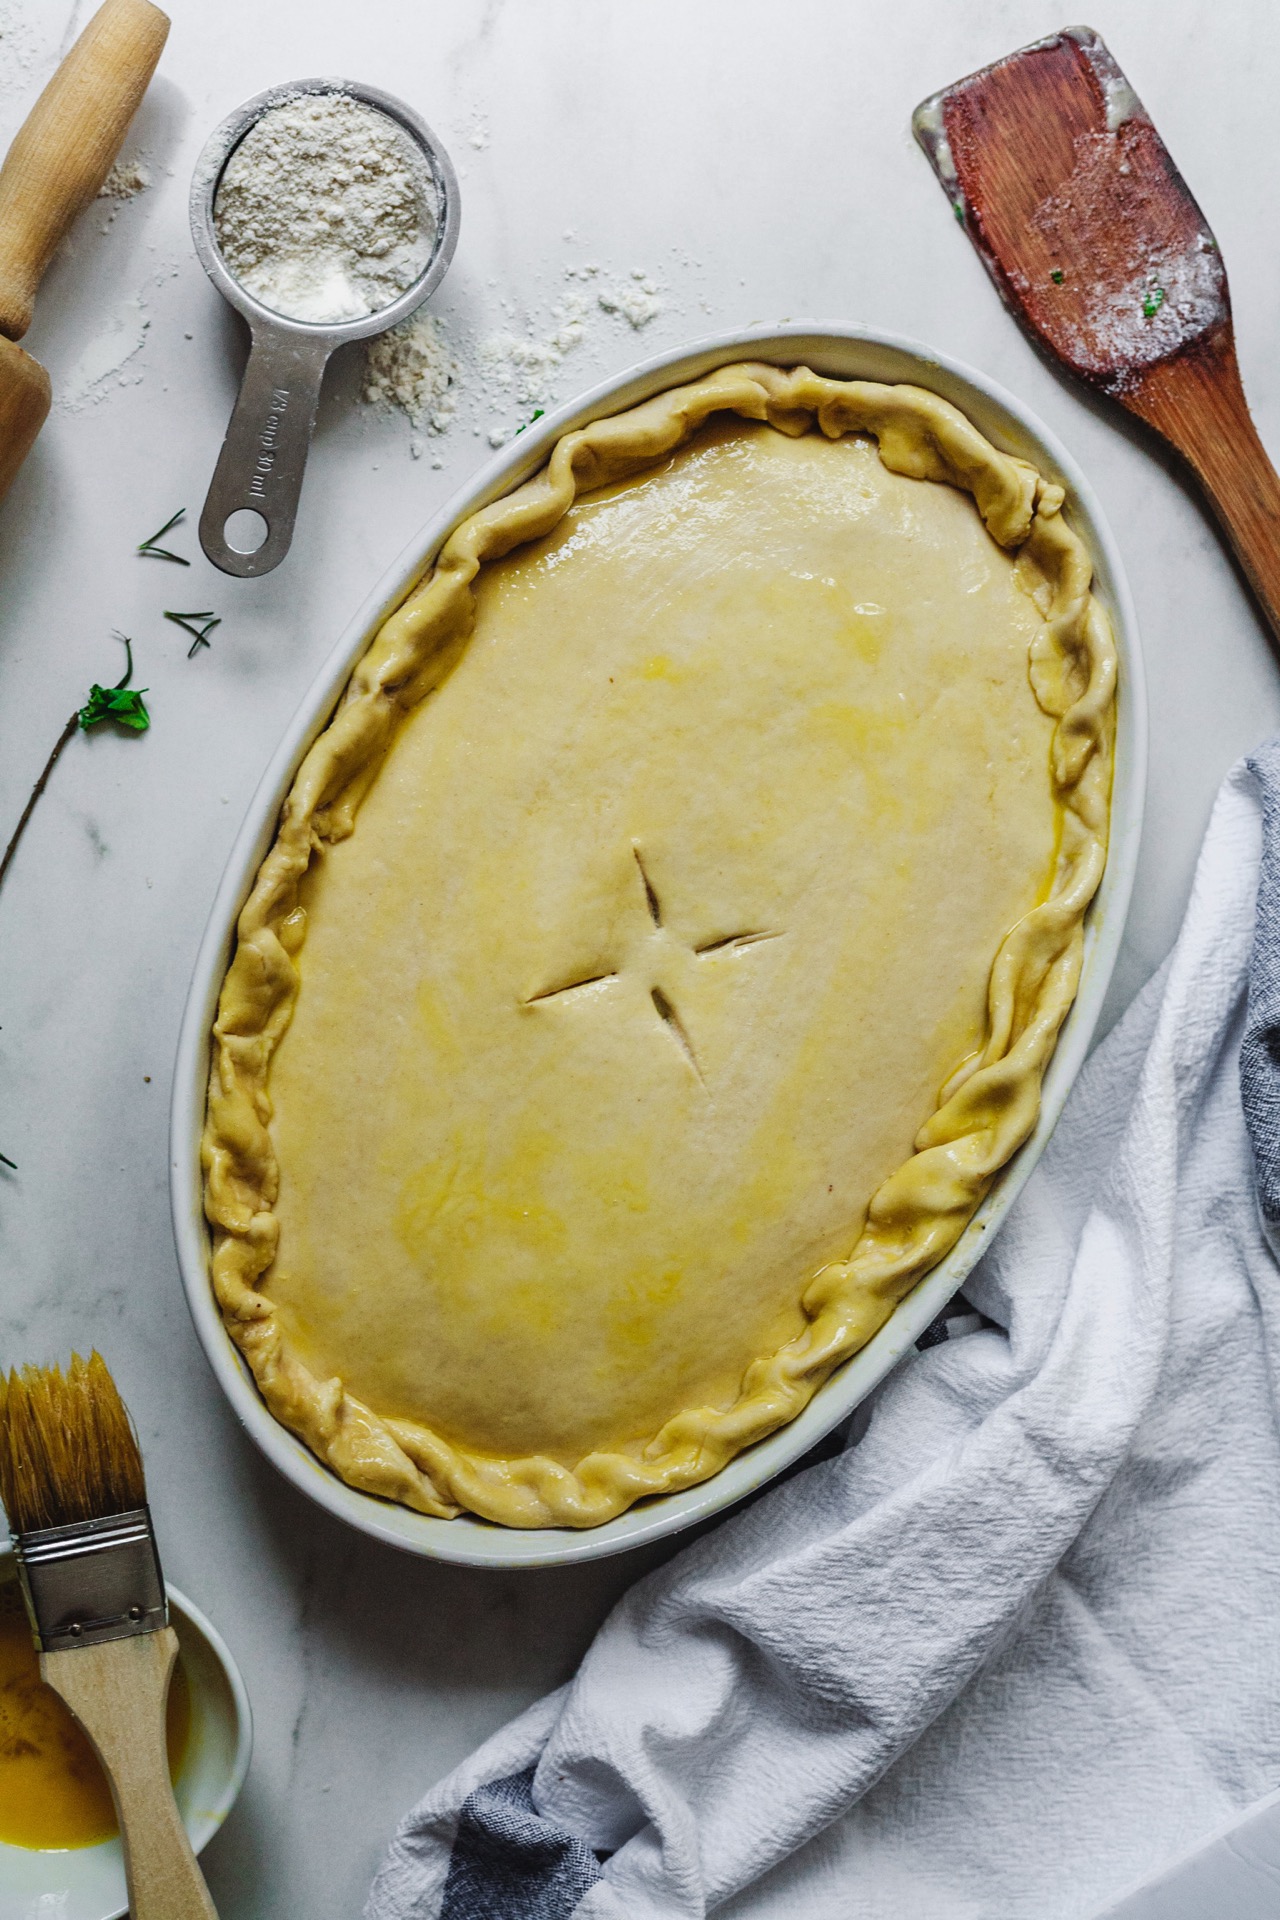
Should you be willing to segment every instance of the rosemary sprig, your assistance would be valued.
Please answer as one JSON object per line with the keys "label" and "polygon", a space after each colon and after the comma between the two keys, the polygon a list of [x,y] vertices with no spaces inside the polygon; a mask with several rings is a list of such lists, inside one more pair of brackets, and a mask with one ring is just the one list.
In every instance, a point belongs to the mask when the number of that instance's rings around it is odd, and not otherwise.
{"label": "rosemary sprig", "polygon": [[156,544],[184,520],[185,508],[179,510],[155,533],[138,545],[137,552],[141,556],[158,558],[185,566],[191,565],[189,560]]}
{"label": "rosemary sprig", "polygon": [[127,661],[125,674],[113,688],[105,689],[94,683],[85,706],[74,711],[65,724],[36,782],[0,861],[0,881],[2,885],[24,831],[38,801],[45,789],[57,760],[76,731],[84,730],[106,719],[114,720],[133,732],[145,731],[151,722],[141,696],[147,689],[127,689],[133,668],[130,638],[118,632],[113,635],[125,644]]}
{"label": "rosemary sprig", "polygon": [[[186,613],[166,610],[163,617],[177,625],[194,637],[187,654],[188,659],[192,657],[200,646],[210,647],[208,636],[222,620],[210,610]],[[203,627],[197,627],[191,623],[199,621],[204,622]]]}

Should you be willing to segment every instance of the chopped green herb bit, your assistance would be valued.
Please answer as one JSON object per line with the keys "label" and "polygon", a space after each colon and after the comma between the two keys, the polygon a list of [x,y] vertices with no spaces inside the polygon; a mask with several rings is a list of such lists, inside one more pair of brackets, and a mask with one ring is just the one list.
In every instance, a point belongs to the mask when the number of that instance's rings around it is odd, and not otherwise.
{"label": "chopped green herb bit", "polygon": [[1158,313],[1166,298],[1165,289],[1156,283],[1143,299],[1142,308],[1145,317],[1152,318]]}
{"label": "chopped green herb bit", "polygon": [[535,410],[529,421],[523,423],[516,430],[516,435],[523,432],[528,427],[544,416],[546,410],[540,407]]}
{"label": "chopped green herb bit", "polygon": [[147,689],[104,688],[95,683],[91,686],[88,701],[79,711],[78,724],[84,731],[108,718],[127,728],[137,732],[145,731],[150,726],[150,718],[142,697]]}
{"label": "chopped green herb bit", "polygon": [[201,645],[207,648],[211,645],[208,636],[217,625],[221,624],[220,618],[210,610],[183,613],[166,610],[163,617],[177,625],[194,638],[186,656],[191,659]]}
{"label": "chopped green herb bit", "polygon": [[114,687],[104,688],[96,683],[91,686],[88,701],[72,719],[83,730],[109,719],[134,732],[146,731],[150,724],[150,718],[142,697],[147,689],[128,689],[133,670],[131,642],[128,636],[118,632],[114,635],[126,646],[126,670],[121,680]]}
{"label": "chopped green herb bit", "polygon": [[953,210],[956,221],[963,225],[965,220],[964,206],[960,200],[953,203]]}
{"label": "chopped green herb bit", "polygon": [[138,554],[147,557],[155,557],[186,566],[191,565],[189,560],[157,545],[160,540],[182,521],[185,515],[185,509],[179,509],[164,525],[140,544],[137,549]]}
{"label": "chopped green herb bit", "polygon": [[1053,282],[1058,285],[1062,285],[1066,276],[1061,268],[1056,268],[1052,270],[1050,277]]}

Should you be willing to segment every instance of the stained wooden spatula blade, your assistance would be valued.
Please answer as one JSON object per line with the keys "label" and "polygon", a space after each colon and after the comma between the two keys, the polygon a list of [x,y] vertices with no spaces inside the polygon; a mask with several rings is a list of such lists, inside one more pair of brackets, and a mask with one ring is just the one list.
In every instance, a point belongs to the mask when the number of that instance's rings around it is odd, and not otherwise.
{"label": "stained wooden spatula blade", "polygon": [[926,99],[913,115],[914,132],[1007,305],[1044,348],[1075,375],[1154,426],[1188,461],[1205,488],[1276,633],[1280,633],[1280,484],[1249,417],[1236,363],[1227,275],[1214,235],[1136,93],[1099,36],[1088,27],[1071,27],[1020,50]]}
{"label": "stained wooden spatula blade", "polygon": [[1231,317],[1226,275],[1214,236],[1144,108],[1097,33],[1077,26],[1044,39],[934,95],[916,110],[913,127],[1003,295],[1015,312],[1074,373],[1108,391],[1123,387],[1135,373],[1197,342]]}

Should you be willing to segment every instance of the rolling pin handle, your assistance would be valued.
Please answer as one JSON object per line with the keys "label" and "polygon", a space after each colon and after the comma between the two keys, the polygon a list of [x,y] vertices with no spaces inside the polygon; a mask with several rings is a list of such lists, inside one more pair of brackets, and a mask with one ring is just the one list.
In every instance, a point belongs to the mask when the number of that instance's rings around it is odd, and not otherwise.
{"label": "rolling pin handle", "polygon": [[169,31],[169,18],[148,0],[106,0],[57,69],[14,139],[0,171],[0,332],[15,342],[27,332],[40,279],[75,218],[97,194],[117,156],[127,128],[146,91]]}

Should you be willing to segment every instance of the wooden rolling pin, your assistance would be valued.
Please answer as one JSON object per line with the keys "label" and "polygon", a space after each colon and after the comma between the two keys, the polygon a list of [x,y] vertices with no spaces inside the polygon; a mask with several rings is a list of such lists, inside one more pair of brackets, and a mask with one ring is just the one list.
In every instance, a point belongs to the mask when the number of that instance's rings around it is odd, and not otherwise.
{"label": "wooden rolling pin", "polygon": [[42,93],[16,137],[0,171],[0,499],[5,494],[48,414],[52,392],[46,369],[16,344],[30,325],[35,294],[43,274],[75,218],[97,194],[117,156],[127,128],[151,79],[169,30],[169,18],[148,0],[108,0],[94,15]]}

